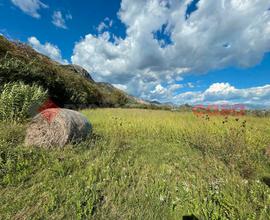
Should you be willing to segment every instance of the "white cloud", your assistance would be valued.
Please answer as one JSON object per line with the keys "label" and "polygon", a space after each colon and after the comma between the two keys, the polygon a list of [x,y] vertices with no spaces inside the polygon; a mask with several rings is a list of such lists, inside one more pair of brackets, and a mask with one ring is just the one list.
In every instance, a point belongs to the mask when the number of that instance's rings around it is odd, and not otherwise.
{"label": "white cloud", "polygon": [[152,100],[159,100],[163,102],[172,101],[175,95],[176,96],[177,94],[179,89],[183,88],[183,85],[181,84],[170,84],[166,86],[163,86],[159,84],[155,87],[155,89],[151,91],[147,98],[147,99]]}
{"label": "white cloud", "polygon": [[118,84],[113,84],[113,86],[121,90],[126,91],[127,90],[127,86],[126,85]]}
{"label": "white cloud", "polygon": [[103,20],[105,21],[103,21],[98,25],[97,29],[98,33],[100,33],[105,32],[103,31],[110,29],[108,28],[112,27],[113,23],[113,20],[111,20],[107,17]]}
{"label": "white cloud", "polygon": [[209,88],[204,91],[200,92],[187,92],[179,94],[173,97],[173,101],[176,103],[181,104],[187,103],[192,104],[221,104],[223,103],[238,104],[238,103],[250,105],[259,105],[270,106],[270,85],[266,85],[258,87],[247,88],[243,89],[238,89],[228,83],[213,83]]}
{"label": "white cloud", "polygon": [[55,26],[60,28],[67,29],[66,21],[69,20],[70,20],[72,19],[72,15],[70,14],[68,14],[64,16],[61,11],[54,11],[54,12],[52,16],[52,22]]}
{"label": "white cloud", "polygon": [[72,20],[73,18],[71,14],[69,13],[67,14],[65,15],[67,16],[65,16],[67,20]]}
{"label": "white cloud", "polygon": [[187,86],[190,88],[194,88],[196,86],[192,83],[190,82],[186,84],[188,85]]}
{"label": "white cloud", "polygon": [[163,94],[167,91],[166,90],[162,85],[158,84],[152,92],[151,90],[151,93],[156,94],[162,95]]}
{"label": "white cloud", "polygon": [[2,28],[4,29],[0,29],[0,35],[3,36],[8,39],[11,40],[13,39],[10,35],[8,31],[6,30],[8,29]]}
{"label": "white cloud", "polygon": [[[264,54],[270,50],[270,21],[269,0],[229,0],[225,1],[209,0],[199,0],[198,9],[186,19],[186,9],[191,0],[122,0],[118,16],[127,28],[125,39],[118,38],[108,31],[104,31],[103,24],[100,28],[102,33],[98,35],[88,34],[79,42],[75,46],[71,62],[85,67],[96,80],[126,85],[130,93],[147,99],[158,85],[177,84],[177,79],[181,79],[184,73],[204,73],[210,70],[226,68],[232,66],[246,68],[258,64],[262,59]],[[157,39],[154,34],[158,31],[169,38],[171,43]]]}
{"label": "white cloud", "polygon": [[97,28],[98,32],[100,33],[108,27],[104,22],[101,22]]}
{"label": "white cloud", "polygon": [[48,6],[40,1],[41,0],[11,0],[11,1],[14,5],[18,7],[25,13],[35,18],[40,18],[40,14],[37,12],[42,8],[48,8]]}
{"label": "white cloud", "polygon": [[46,42],[45,44],[41,44],[39,40],[35,37],[31,36],[33,37],[28,38],[28,42],[34,49],[40,53],[41,53],[49,57],[54,60],[63,64],[67,64],[68,62],[67,60],[63,59],[61,53],[60,49],[56,46],[50,43]]}

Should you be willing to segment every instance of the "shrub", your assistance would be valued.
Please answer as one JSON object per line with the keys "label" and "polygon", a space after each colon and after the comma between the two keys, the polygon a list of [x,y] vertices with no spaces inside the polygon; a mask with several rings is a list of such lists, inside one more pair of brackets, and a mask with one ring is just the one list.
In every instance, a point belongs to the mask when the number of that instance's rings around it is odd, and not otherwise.
{"label": "shrub", "polygon": [[[86,104],[92,104],[100,106],[102,105],[104,97],[103,97],[96,84],[87,80],[81,76],[75,73],[68,69],[64,66],[57,65],[54,63],[41,59],[33,57],[31,60],[23,60],[23,58],[13,56],[15,55],[8,53],[5,57],[0,58],[0,83],[7,83],[20,81],[27,84],[35,84],[39,85],[48,90],[48,93],[52,100],[60,106],[63,106],[67,104],[79,105]],[[1,46],[1,40],[0,42],[0,48]]]}
{"label": "shrub", "polygon": [[31,111],[36,107],[41,105],[47,98],[47,92],[41,87],[34,84],[32,85],[27,85],[21,82],[15,83],[9,83],[4,85],[2,91],[0,95],[0,121],[22,121],[26,119],[31,116]]}

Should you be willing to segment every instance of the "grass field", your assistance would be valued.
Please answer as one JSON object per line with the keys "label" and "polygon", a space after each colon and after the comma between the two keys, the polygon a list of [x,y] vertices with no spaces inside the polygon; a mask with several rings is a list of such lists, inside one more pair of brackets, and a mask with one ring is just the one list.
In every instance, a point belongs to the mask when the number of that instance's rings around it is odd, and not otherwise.
{"label": "grass field", "polygon": [[194,215],[199,219],[270,219],[270,190],[266,183],[270,177],[270,158],[265,154],[265,150],[270,144],[270,118],[241,117],[238,119],[233,117],[225,118],[221,116],[206,118],[197,118],[191,113],[181,113],[165,111],[110,109],[84,110],[83,112],[93,124],[94,130],[91,138],[85,142],[62,149],[46,150],[22,146],[25,129],[25,125],[0,124],[0,219],[180,219],[186,215]]}

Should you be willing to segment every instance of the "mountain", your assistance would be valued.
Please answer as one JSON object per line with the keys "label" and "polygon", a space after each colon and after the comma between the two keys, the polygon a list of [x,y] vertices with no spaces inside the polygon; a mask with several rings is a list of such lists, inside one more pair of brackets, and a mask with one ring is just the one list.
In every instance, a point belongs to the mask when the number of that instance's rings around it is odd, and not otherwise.
{"label": "mountain", "polygon": [[148,101],[152,104],[157,105],[161,105],[163,104],[158,101],[154,100],[152,101]]}
{"label": "mountain", "polygon": [[78,65],[72,64],[68,65],[63,65],[62,67],[72,71],[75,73],[76,73],[81,76],[82,76],[86,79],[94,83],[94,81],[91,76],[85,69]]}
{"label": "mountain", "polygon": [[46,56],[37,52],[28,45],[18,42],[12,42],[0,35],[0,88],[5,83],[17,81],[22,81],[27,84],[37,84],[48,90],[51,99],[57,104],[62,107],[66,105],[85,106],[110,107],[119,107],[132,104],[138,104],[135,98],[118,89],[107,83],[103,83],[95,82],[87,71],[81,67],[76,65],[63,65],[52,60]]}

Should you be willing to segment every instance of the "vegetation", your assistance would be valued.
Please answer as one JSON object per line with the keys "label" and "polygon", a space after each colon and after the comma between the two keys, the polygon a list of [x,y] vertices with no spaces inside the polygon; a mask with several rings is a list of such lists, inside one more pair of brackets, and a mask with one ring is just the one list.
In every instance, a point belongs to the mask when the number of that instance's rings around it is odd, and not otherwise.
{"label": "vegetation", "polygon": [[19,122],[23,121],[37,113],[38,108],[43,104],[48,97],[47,92],[43,90],[43,88],[39,86],[35,85],[30,86],[25,84],[21,83],[9,83],[4,85],[0,95],[0,121]]}
{"label": "vegetation", "polygon": [[[122,91],[110,86],[109,90],[105,84],[102,85],[93,81],[90,76],[88,77],[78,74],[75,68],[73,68],[69,65],[61,65],[51,60],[47,57],[38,53],[28,46],[17,42],[10,42],[2,36],[0,36],[0,86],[6,83],[22,81],[26,84],[32,85],[34,83],[42,87],[47,90],[51,99],[60,106],[69,105],[77,106],[78,107],[82,105],[87,106],[99,106],[106,107],[123,106],[129,102],[134,103],[134,100]],[[86,71],[80,68],[84,75]]]}
{"label": "vegetation", "polygon": [[80,144],[68,146],[64,149],[46,150],[22,145],[24,137],[25,125],[0,123],[0,219],[146,219],[180,219],[185,215],[194,215],[200,219],[270,219],[270,189],[265,180],[269,179],[270,171],[270,158],[264,153],[270,142],[270,118],[259,118],[248,116],[238,118],[217,116],[200,118],[188,113],[132,109],[99,109],[82,111],[92,123],[94,128],[94,133],[90,139]]}
{"label": "vegetation", "polygon": [[[10,42],[0,35],[0,195],[0,219],[153,219],[180,219],[184,216],[195,216],[200,219],[270,219],[270,124],[269,111],[246,111],[247,115],[242,117],[220,116],[205,116],[197,117],[192,112],[192,106],[186,105],[177,108],[167,105],[135,99],[107,83],[96,83],[81,66],[61,65],[38,53],[26,45],[16,42]],[[142,109],[108,109],[84,110],[83,112],[93,124],[94,131],[91,137],[84,142],[76,145],[70,145],[63,149],[47,150],[30,146],[24,146],[26,119],[36,113],[38,108],[49,97],[60,106],[72,105],[79,108],[91,106],[140,108]]]}

